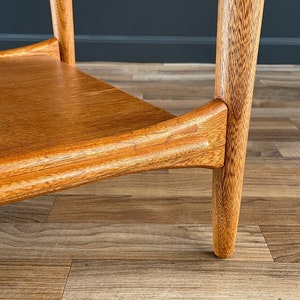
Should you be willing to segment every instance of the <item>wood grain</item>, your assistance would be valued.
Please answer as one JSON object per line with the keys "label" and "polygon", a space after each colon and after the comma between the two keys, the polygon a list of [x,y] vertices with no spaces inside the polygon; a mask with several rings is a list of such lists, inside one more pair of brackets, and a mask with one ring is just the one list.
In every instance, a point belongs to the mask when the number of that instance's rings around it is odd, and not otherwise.
{"label": "wood grain", "polygon": [[52,261],[54,262],[32,260],[26,259],[28,260],[0,260],[0,299],[29,299],[38,300],[43,299],[47,300],[62,299],[62,296],[70,268],[70,261]]}
{"label": "wood grain", "polygon": [[[126,195],[140,197],[185,197],[189,196],[196,197],[211,197],[211,170],[202,168],[195,168],[190,169],[173,169],[169,170],[169,174],[152,172],[147,172],[139,174],[133,174],[93,183],[79,187],[60,191],[55,193],[55,195],[74,195],[117,196],[122,196]],[[145,182],[147,183],[145,187]]]}
{"label": "wood grain", "polygon": [[[154,124],[171,118],[173,116],[166,112],[80,72],[73,68],[61,63],[54,59],[46,57],[41,57],[37,60],[33,57],[24,57],[20,58],[8,58],[0,61],[1,72],[6,74],[1,83],[2,92],[0,97],[2,108],[0,115],[1,140],[6,142],[1,146],[0,158],[1,162],[1,176],[7,177],[12,171],[16,175],[20,170],[26,173],[26,168],[35,166],[51,157],[51,153],[62,153],[57,148],[69,151],[72,146],[76,149],[81,148],[80,143],[85,145],[85,147],[97,144],[95,140],[108,135],[116,135]],[[12,192],[14,200],[19,198],[18,193]],[[19,178],[19,184],[24,185],[25,178]],[[28,185],[28,196],[33,196]],[[37,83],[35,76],[36,73],[40,75]],[[0,186],[6,186],[3,178]],[[40,93],[45,89],[47,85],[47,93]],[[27,91],[25,95],[17,90]],[[21,198],[26,197],[25,192]],[[10,101],[13,96],[15,101]],[[11,191],[17,191],[12,187]],[[0,198],[4,198],[3,193]],[[123,119],[123,123],[119,122]]]}
{"label": "wood grain", "polygon": [[[293,142],[287,141],[289,142],[276,142],[275,144],[282,156],[288,158],[300,158],[300,142],[298,141]],[[299,138],[298,140],[300,140]]]}
{"label": "wood grain", "polygon": [[[124,223],[134,224],[137,223],[182,224],[209,224],[211,220],[211,197],[187,196],[175,196],[147,195],[134,196],[129,194],[127,189],[120,183],[110,181],[112,186],[118,186],[119,193],[123,192],[125,195],[92,195],[86,189],[86,195],[66,195],[58,196],[55,200],[47,221],[51,223],[82,223],[86,222],[111,224]],[[274,197],[243,197],[239,223],[243,226],[250,225],[300,225],[300,204],[298,198],[286,198],[283,202],[281,197]],[[176,184],[166,175],[164,180],[169,183],[170,189],[176,190]],[[157,189],[162,190],[164,185],[155,180]],[[107,190],[107,186],[101,186],[98,182],[99,191]],[[140,177],[146,181],[147,177],[142,174]]]}
{"label": "wood grain", "polygon": [[[63,298],[64,300],[75,299],[118,298],[121,294],[123,299],[242,299],[284,299],[295,300],[299,298],[299,274],[300,266],[296,267],[290,264],[275,265],[271,263],[246,263],[242,266],[237,263],[228,261],[221,263],[204,262],[200,264],[196,261],[190,262],[131,261],[78,261],[73,264]],[[215,285],[215,278],[220,278],[219,284]],[[281,276],[286,279],[282,281]]]}
{"label": "wood grain", "polygon": [[[6,203],[58,190],[109,177],[148,170],[172,167],[204,167],[217,168],[223,165],[227,108],[221,100],[215,100],[202,107],[184,115],[174,118],[169,114],[119,90],[49,58],[40,58],[38,62],[28,58],[20,60],[19,58],[2,61],[0,68],[9,75],[2,83],[4,93],[0,96],[3,107],[0,126],[2,130],[1,136],[6,142],[0,154],[1,186],[1,203]],[[12,93],[15,101],[10,101],[11,93],[10,84],[28,92],[28,98],[16,92]],[[53,93],[40,94],[44,81]],[[28,76],[28,72],[33,74],[42,73],[38,83]],[[49,111],[52,102],[62,103]],[[16,70],[20,74],[17,83],[15,79]],[[65,100],[67,96],[71,99],[67,104]],[[68,86],[64,81],[69,81],[72,86]],[[3,130],[9,125],[8,130]]]}
{"label": "wood grain", "polygon": [[[283,224],[278,225],[271,225],[261,226],[261,230],[267,242],[274,260],[275,262],[279,262],[281,263],[285,262],[294,263],[298,263],[300,266],[300,254],[299,250],[300,246],[300,225],[290,226],[283,226]],[[300,221],[300,212],[298,208],[297,216]]]}
{"label": "wood grain", "polygon": [[[116,178],[98,183],[94,183],[68,190],[61,191],[57,194],[72,195],[100,195],[105,196],[110,195],[119,196],[126,195],[150,197],[184,197],[188,196],[199,197],[211,197],[211,170],[205,169],[170,169],[170,174],[166,175],[162,173],[145,173],[140,176],[137,174]],[[293,160],[281,158],[276,157],[248,157],[245,171],[243,196],[260,198],[269,197],[275,197],[282,199],[299,198],[300,190],[300,163],[298,159]],[[146,188],[144,183],[147,182]],[[115,186],[119,187],[117,190]]]}
{"label": "wood grain", "polygon": [[296,125],[288,118],[281,118],[280,121],[276,118],[253,118],[255,117],[251,118],[250,128],[251,132],[255,132],[255,133],[259,131],[268,130],[269,132],[273,131],[277,131],[290,130],[292,133],[292,130],[296,130],[298,129]]}
{"label": "wood grain", "polygon": [[14,203],[9,205],[1,206],[0,215],[0,223],[36,223],[46,222],[49,214],[52,208],[55,196],[51,195],[37,197],[16,203]]}
{"label": "wood grain", "polygon": [[[216,169],[213,174],[213,221],[215,254],[224,258],[232,254],[235,241],[238,222],[252,98],[263,7],[263,0],[257,2],[236,0],[226,2],[220,0],[218,11],[215,100],[195,111],[151,127],[145,128],[119,136],[115,132],[111,138],[106,129],[102,135],[106,139],[87,140],[84,130],[92,128],[94,133],[94,126],[85,126],[86,122],[90,123],[95,111],[80,110],[80,116],[85,115],[79,121],[69,112],[65,111],[64,106],[71,105],[64,100],[71,95],[64,93],[67,89],[65,82],[71,79],[64,75],[57,80],[58,74],[47,70],[47,85],[42,85],[40,74],[46,74],[40,58],[35,64],[39,64],[40,69],[34,69],[28,60],[2,60],[1,68],[6,80],[0,87],[4,92],[0,103],[4,102],[4,114],[0,130],[8,125],[8,134],[3,138],[9,149],[1,149],[4,154],[0,163],[1,179],[0,204],[16,201],[93,181],[126,174],[164,168],[187,167],[207,167]],[[53,30],[59,45],[61,61],[75,67],[74,33],[72,0],[50,0]],[[58,106],[57,115],[68,115],[69,122],[60,122],[61,118],[48,114],[50,106],[35,112],[36,101],[50,96],[41,92],[51,90],[50,79],[56,95],[50,100],[58,102],[62,101],[63,107]],[[108,118],[109,127],[115,129],[111,121],[113,117],[118,116],[119,128],[123,128],[129,123],[128,116],[140,114],[135,110],[130,110],[122,121],[118,114],[123,108],[117,100],[113,111],[104,106],[100,116],[101,124],[106,124],[103,119]],[[83,103],[82,94],[101,94],[103,100],[110,87],[99,81],[97,91],[92,91],[88,88],[76,95],[76,106]],[[55,67],[77,76],[71,78],[72,82],[80,82],[81,86],[87,85],[88,76],[79,76],[80,72],[61,66],[56,62]],[[62,136],[56,137],[57,130],[64,134],[68,128],[72,128],[72,135],[83,136],[80,144],[64,135],[63,139],[68,139],[66,143],[61,143]],[[26,91],[31,101],[24,99],[30,108],[27,112],[17,96],[19,91]],[[64,124],[66,128],[56,128],[48,132],[49,120],[56,124]],[[121,94],[119,90],[113,89],[118,94],[105,98],[108,105]],[[24,148],[24,141],[38,148],[33,150]],[[8,85],[15,85],[15,77],[22,85],[13,88]],[[26,63],[29,67],[25,78],[23,71]],[[45,146],[51,138],[55,148],[51,150],[51,143]],[[64,91],[56,90],[57,85],[63,85]],[[78,86],[73,84],[73,89],[78,91]],[[150,79],[142,75],[141,80]],[[37,77],[39,81],[34,80],[32,74]],[[29,81],[31,86],[22,84]],[[27,122],[31,117],[34,122]],[[96,82],[90,78],[89,82]],[[227,108],[229,113],[227,122]]]}
{"label": "wood grain", "polygon": [[[176,261],[183,260],[215,261],[216,259],[211,249],[212,235],[209,225],[188,225],[184,224],[172,225],[164,224],[112,224],[80,223],[56,223],[40,224],[36,223],[28,224],[10,224],[0,223],[0,240],[5,242],[0,243],[0,259],[34,259],[51,260],[62,259],[66,260],[73,259],[136,259],[151,260],[155,259]],[[237,243],[238,247],[234,260],[239,261],[257,260],[262,261],[273,261],[270,253],[258,226],[241,227]]]}
{"label": "wood grain", "polygon": [[225,160],[224,167],[213,171],[213,219],[214,241],[215,253],[219,256],[224,258],[229,256],[233,253],[239,216],[247,143],[256,67],[264,0],[250,1],[238,0],[226,1],[220,0],[218,8],[218,23],[216,65],[215,97],[224,100],[228,106],[228,118],[226,140]]}
{"label": "wood grain", "polygon": [[295,141],[295,142],[299,140],[300,136],[299,130],[295,129],[290,130],[290,129],[281,130],[273,129],[267,129],[265,130],[252,130],[249,134],[249,139],[253,140],[262,141],[266,140],[267,141],[272,141],[276,140],[282,142]]}
{"label": "wood grain", "polygon": [[[63,266],[56,251],[66,251],[65,257],[74,253],[73,267],[64,296],[72,299],[95,298],[113,299],[118,297],[123,299],[168,298],[197,299],[201,298],[240,299],[299,299],[299,248],[297,228],[300,222],[299,213],[300,175],[299,159],[295,157],[283,157],[278,150],[294,146],[281,141],[286,130],[300,128],[297,92],[292,86],[281,91],[280,80],[271,86],[258,91],[260,105],[253,109],[253,139],[249,140],[240,220],[241,232],[237,236],[237,245],[235,255],[226,261],[219,260],[212,255],[211,242],[211,170],[198,168],[162,170],[130,175],[103,181],[56,193],[53,209],[47,219],[51,204],[49,197],[36,198],[0,207],[1,223],[18,227],[16,245],[12,228],[7,235],[0,235],[0,255],[12,260],[0,260],[0,266],[10,274],[9,296],[3,299],[34,299],[31,290],[37,291],[34,281],[44,287],[43,296],[52,299],[62,299],[52,291],[66,283],[65,276],[57,276],[55,283],[49,278],[51,269],[46,265]],[[82,65],[93,75],[99,75],[127,91],[134,91],[155,100],[154,103],[174,112],[181,112],[194,109],[204,102],[208,88],[213,94],[213,81],[209,79],[215,67],[198,64],[156,64],[95,63]],[[129,224],[132,235],[126,245],[117,243],[117,230],[96,236],[95,246],[91,236],[89,244],[80,243],[81,233],[75,237],[77,231],[68,224],[75,223],[83,227],[81,234],[92,222],[96,229],[102,219],[107,224],[120,228]],[[298,66],[258,66],[257,78],[284,78],[287,74],[292,82],[300,82]],[[255,139],[259,132],[273,127],[282,131],[280,135],[272,134],[273,140]],[[159,80],[155,81],[155,74],[165,74],[165,82],[171,88],[160,90],[162,75]],[[112,233],[113,250],[100,248],[102,243],[109,241]],[[51,242],[51,232],[65,242],[61,246]],[[88,245],[95,251],[87,254],[84,261],[78,261]],[[35,222],[46,222],[64,224],[48,228]],[[202,71],[203,77],[191,81],[184,80]],[[181,224],[203,227],[192,232]],[[146,222],[156,226],[140,230]],[[31,267],[32,273],[28,274],[28,267],[36,264],[44,267]],[[9,284],[6,280],[0,287],[0,292]],[[171,281],[174,276],[178,279],[178,286]],[[191,100],[184,100],[185,89]],[[141,73],[146,80],[137,80]],[[173,229],[167,228],[164,224],[174,225]],[[266,240],[262,238],[258,225],[265,236]],[[10,263],[16,271],[11,274]],[[139,260],[139,265],[135,265],[134,258]],[[28,222],[23,232],[21,226]],[[104,288],[109,279],[110,287]],[[144,246],[150,249],[146,255]],[[97,262],[86,258],[95,257]],[[23,254],[22,241],[26,247]],[[46,243],[43,248],[40,238]],[[145,77],[149,71],[149,82]],[[89,240],[83,234],[82,240]],[[167,273],[166,264],[171,268]],[[138,237],[139,232],[145,236]],[[37,257],[45,259],[37,261]],[[34,277],[34,273],[42,275]],[[204,79],[207,72],[208,80]],[[201,93],[203,85],[203,98]]]}
{"label": "wood grain", "polygon": [[72,0],[50,0],[51,11],[52,19],[52,23],[54,35],[57,39],[59,43],[61,61],[65,62],[71,66],[75,66],[75,50],[74,35],[73,12],[73,5]]}
{"label": "wood grain", "polygon": [[[181,224],[190,224],[209,223],[211,218],[211,197],[176,197],[168,196],[164,197],[152,196],[134,196],[126,194],[126,189],[123,189],[125,195],[121,196],[111,196],[65,195],[58,196],[51,210],[47,222],[54,223],[80,223],[85,222],[113,224],[122,223],[134,224],[137,223]],[[157,188],[161,190],[160,182],[157,182]],[[172,186],[172,181],[168,182]],[[122,189],[120,185],[117,189]]]}
{"label": "wood grain", "polygon": [[[91,77],[52,58],[44,56],[34,57],[8,58],[0,60],[0,72],[7,75],[1,78],[1,109],[0,113],[1,139],[6,142],[1,145],[0,158],[9,156],[26,155],[27,153],[41,151],[51,148],[79,143],[103,137],[120,134],[154,124],[158,122],[170,119],[174,116],[103,82]],[[17,90],[26,90],[26,94]],[[35,74],[39,74],[38,81]],[[131,115],[134,110],[136,115]],[[14,101],[10,101],[13,96]]]}
{"label": "wood grain", "polygon": [[281,155],[278,149],[273,142],[274,141],[257,141],[249,140],[247,146],[247,157],[281,157]]}
{"label": "wood grain", "polygon": [[55,58],[60,59],[59,47],[58,42],[56,38],[52,38],[45,41],[30,45],[13,49],[6,50],[0,51],[0,58],[15,57],[26,56],[47,55],[48,55]]}

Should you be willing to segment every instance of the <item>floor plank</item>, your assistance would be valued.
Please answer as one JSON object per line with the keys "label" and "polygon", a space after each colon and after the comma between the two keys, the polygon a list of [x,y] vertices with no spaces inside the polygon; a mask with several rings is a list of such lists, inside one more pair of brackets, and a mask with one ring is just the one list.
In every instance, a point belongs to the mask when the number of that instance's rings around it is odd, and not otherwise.
{"label": "floor plank", "polygon": [[292,130],[298,130],[298,128],[290,119],[286,118],[280,118],[282,119],[274,118],[267,118],[269,119],[261,118],[253,118],[251,119],[250,130],[290,130],[293,132]]}
{"label": "floor plank", "polygon": [[[300,254],[299,250],[300,246],[300,226],[269,225],[270,226],[261,226],[261,229],[275,262],[279,262],[300,263]],[[300,214],[298,210],[298,221],[300,218]]]}
{"label": "floor plank", "polygon": [[289,264],[277,265],[273,263],[248,263],[242,264],[231,262],[205,262],[200,264],[196,261],[192,262],[133,261],[132,261],[77,261],[73,264],[64,295],[63,300],[88,299],[212,299],[285,299],[294,300],[299,299],[300,277],[300,266]]}
{"label": "floor plank", "polygon": [[[165,197],[109,196],[65,195],[57,196],[47,222],[52,223],[94,223],[117,224],[121,223],[132,224],[152,223],[163,224],[210,224],[211,220],[211,197]],[[295,225],[300,224],[300,205],[299,198],[291,198],[285,199],[277,197],[243,197],[240,219],[240,225],[244,226],[253,225]]]}
{"label": "floor plank", "polygon": [[51,261],[41,261],[27,259],[23,260],[0,260],[0,299],[37,300],[43,299],[48,300],[57,300],[61,299],[70,269],[71,261],[61,261],[57,260]]}
{"label": "floor plank", "polygon": [[83,223],[85,222],[119,224],[117,223],[137,224],[146,223],[169,224],[194,224],[209,223],[211,218],[211,199],[207,197],[143,197],[121,196],[88,196],[82,195],[78,196],[67,195],[63,196],[58,196],[49,215],[47,222],[52,223]]}
{"label": "floor plank", "polygon": [[15,203],[3,206],[1,206],[0,211],[0,223],[11,223],[22,222],[20,223],[44,222],[46,221],[51,210],[55,196],[48,195],[46,196],[36,197],[34,198]]}
{"label": "floor plank", "polygon": [[[57,223],[53,224],[0,224],[0,259],[26,259],[26,258],[47,260],[54,259],[154,259],[177,260],[181,259],[188,260],[214,260],[218,259],[212,254],[212,233],[211,226],[203,225],[188,225],[136,224],[102,224],[88,223],[62,224]],[[272,261],[271,255],[258,226],[248,226],[239,228],[239,237],[237,243],[237,250],[233,260],[247,260]]]}
{"label": "floor plank", "polygon": [[151,172],[147,172],[140,174],[133,174],[85,185],[77,188],[57,192],[56,195],[87,195],[116,196],[124,196],[163,197],[172,197],[195,196],[201,195],[204,196],[211,196],[211,170],[205,169],[197,169],[192,170],[186,169],[180,173],[169,172],[171,173]]}
{"label": "floor plank", "polygon": [[275,144],[282,156],[288,158],[300,158],[300,142],[275,142]]}
{"label": "floor plank", "polygon": [[276,147],[273,141],[250,141],[252,140],[248,141],[247,150],[247,157],[282,157],[281,153],[279,152],[278,147]]}

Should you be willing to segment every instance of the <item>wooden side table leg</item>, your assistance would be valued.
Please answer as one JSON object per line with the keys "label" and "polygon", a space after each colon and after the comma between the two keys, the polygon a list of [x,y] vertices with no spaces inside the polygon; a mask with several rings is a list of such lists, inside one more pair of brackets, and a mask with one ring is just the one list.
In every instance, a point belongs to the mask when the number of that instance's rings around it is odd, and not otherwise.
{"label": "wooden side table leg", "polygon": [[213,170],[213,216],[214,250],[216,255],[222,258],[228,257],[232,255],[234,248],[238,224],[243,181],[244,168],[252,101],[260,33],[264,0],[219,0],[217,45],[216,70],[215,97],[224,101],[228,107],[228,116],[225,157],[225,165],[220,169]]}

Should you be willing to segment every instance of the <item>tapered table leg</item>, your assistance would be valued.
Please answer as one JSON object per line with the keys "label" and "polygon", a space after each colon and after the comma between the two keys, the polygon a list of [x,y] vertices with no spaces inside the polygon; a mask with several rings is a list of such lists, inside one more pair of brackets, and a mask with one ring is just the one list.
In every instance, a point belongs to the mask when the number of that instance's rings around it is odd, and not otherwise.
{"label": "tapered table leg", "polygon": [[219,0],[218,22],[216,68],[215,98],[223,100],[228,105],[228,117],[224,168],[213,170],[213,216],[214,250],[216,255],[222,258],[228,257],[232,255],[234,248],[238,223],[242,190],[244,169],[250,117],[254,84],[259,41],[264,0]]}

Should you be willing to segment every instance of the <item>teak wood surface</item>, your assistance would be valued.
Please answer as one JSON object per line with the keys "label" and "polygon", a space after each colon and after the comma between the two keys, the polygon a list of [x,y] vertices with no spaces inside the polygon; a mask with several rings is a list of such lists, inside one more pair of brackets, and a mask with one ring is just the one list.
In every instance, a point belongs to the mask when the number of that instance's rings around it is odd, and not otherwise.
{"label": "teak wood surface", "polygon": [[107,84],[82,73],[75,68],[74,36],[72,6],[72,0],[50,0],[54,35],[54,39],[20,49],[0,53],[0,73],[4,74],[0,84],[1,93],[0,98],[1,106],[0,119],[1,139],[4,143],[0,153],[0,205],[106,178],[138,172],[167,168],[192,167],[203,167],[215,169],[213,184],[213,222],[215,255],[224,258],[231,256],[234,248],[238,223],[250,115],[263,6],[263,0],[253,1],[232,0],[228,1],[219,0],[216,69],[215,100],[193,111],[177,117]]}

